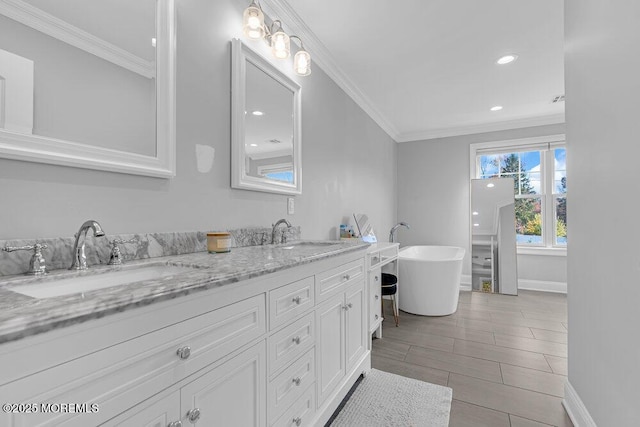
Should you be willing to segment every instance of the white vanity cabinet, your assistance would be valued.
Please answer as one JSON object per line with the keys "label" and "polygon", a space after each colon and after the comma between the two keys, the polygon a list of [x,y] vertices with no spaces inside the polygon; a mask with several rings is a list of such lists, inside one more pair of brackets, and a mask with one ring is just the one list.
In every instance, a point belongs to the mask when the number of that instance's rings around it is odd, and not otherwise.
{"label": "white vanity cabinet", "polygon": [[60,411],[56,413],[0,413],[0,425],[10,427],[41,426],[126,426],[177,427],[181,425],[260,427],[281,426],[323,425],[361,373],[370,370],[370,354],[366,342],[367,330],[364,250],[359,250],[231,284],[34,335],[0,345],[0,400],[10,403],[35,404],[97,404],[100,409],[91,413]]}
{"label": "white vanity cabinet", "polygon": [[377,338],[382,338],[382,323],[383,322],[381,284],[383,271],[398,276],[398,268],[397,263],[399,252],[399,243],[377,243],[370,246],[367,252],[366,260],[368,296],[368,328],[370,334],[375,334]]}
{"label": "white vanity cabinet", "polygon": [[266,360],[264,342],[260,342],[230,360],[203,374],[167,396],[152,399],[148,402],[144,402],[104,424],[105,426],[158,427],[173,427],[193,425],[212,426],[266,426],[266,390],[264,378]]}
{"label": "white vanity cabinet", "polygon": [[317,279],[321,285],[325,285],[323,301],[316,310],[316,322],[318,329],[317,353],[318,373],[317,399],[319,407],[332,395],[336,388],[351,372],[353,368],[367,351],[366,336],[366,305],[364,281],[364,266],[361,260],[354,263],[344,265],[322,274]]}

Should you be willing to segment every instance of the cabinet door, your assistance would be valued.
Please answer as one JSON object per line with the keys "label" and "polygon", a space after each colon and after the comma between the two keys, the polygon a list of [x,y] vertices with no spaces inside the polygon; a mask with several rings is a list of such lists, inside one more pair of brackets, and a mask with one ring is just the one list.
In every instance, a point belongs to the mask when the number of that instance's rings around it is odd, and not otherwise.
{"label": "cabinet door", "polygon": [[317,351],[318,375],[317,377],[318,397],[318,406],[320,406],[339,383],[344,376],[346,371],[345,366],[345,338],[344,331],[345,317],[343,313],[345,310],[344,297],[344,293],[340,293],[319,306],[316,311],[316,323],[318,332]]}
{"label": "cabinet door", "polygon": [[[263,341],[181,388],[181,407],[183,419],[183,426],[194,425],[206,427],[210,426],[241,427],[259,426],[264,427],[266,423],[266,352],[265,345]],[[196,418],[196,409],[198,414]]]}
{"label": "cabinet door", "polygon": [[153,402],[149,405],[141,404],[128,411],[114,420],[105,424],[105,426],[134,427],[167,427],[173,422],[180,421],[181,416],[180,411],[180,390],[176,391]]}
{"label": "cabinet door", "polygon": [[364,288],[364,281],[360,281],[359,283],[355,283],[347,288],[345,302],[346,300],[346,324],[345,328],[346,332],[346,372],[350,371],[355,364],[367,350],[366,337],[367,324],[366,309],[366,304]]}

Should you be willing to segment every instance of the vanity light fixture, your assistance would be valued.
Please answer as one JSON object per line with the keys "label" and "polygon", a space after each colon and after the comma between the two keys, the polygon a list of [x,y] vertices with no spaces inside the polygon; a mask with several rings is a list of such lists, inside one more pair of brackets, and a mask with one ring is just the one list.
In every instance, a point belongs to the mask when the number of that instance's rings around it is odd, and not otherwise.
{"label": "vanity light fixture", "polygon": [[246,36],[251,39],[259,39],[265,37],[264,15],[260,6],[253,0],[250,5],[245,10],[243,14],[243,31]]}
{"label": "vanity light fixture", "polygon": [[490,107],[490,111],[495,112],[495,111],[499,111],[503,109],[503,107],[498,105],[499,106],[495,106],[491,108]]}
{"label": "vanity light fixture", "polygon": [[515,61],[518,57],[519,56],[514,54],[510,54],[500,57],[496,62],[496,64],[501,65],[505,65]]}
{"label": "vanity light fixture", "polygon": [[250,5],[246,8],[243,14],[243,31],[246,36],[251,39],[265,39],[271,47],[272,53],[277,59],[287,59],[290,55],[290,39],[295,37],[300,43],[300,48],[294,57],[294,72],[301,76],[308,76],[311,72],[311,58],[309,53],[305,50],[301,39],[295,35],[290,36],[286,34],[282,28],[282,24],[280,20],[274,20],[270,26],[266,25],[264,19],[264,14],[258,0],[252,0]]}

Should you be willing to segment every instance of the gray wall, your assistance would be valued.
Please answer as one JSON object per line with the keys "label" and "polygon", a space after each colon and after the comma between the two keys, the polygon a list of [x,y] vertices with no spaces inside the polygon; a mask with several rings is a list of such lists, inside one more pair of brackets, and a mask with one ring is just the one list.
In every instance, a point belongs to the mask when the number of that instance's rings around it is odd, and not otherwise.
{"label": "gray wall", "polygon": [[636,426],[640,419],[640,370],[639,311],[640,291],[640,230],[638,226],[638,203],[637,194],[640,123],[640,104],[637,99],[640,92],[640,57],[637,53],[640,40],[638,22],[640,3],[636,1],[565,0],[565,65],[568,162],[571,186],[568,207],[570,234],[568,262],[569,356],[569,380],[598,426]]}
{"label": "gray wall", "polygon": [[[310,77],[297,79],[302,84],[303,194],[296,197],[296,215],[286,216],[286,196],[230,189],[230,39],[241,35],[241,16],[246,3],[235,0],[191,0],[178,2],[177,107],[177,177],[171,180],[157,179],[0,159],[0,239],[69,236],[74,234],[82,221],[91,218],[99,220],[107,233],[132,233],[226,229],[247,226],[268,226],[283,216],[302,228],[302,237],[317,239],[337,238],[336,227],[354,212],[367,212],[376,230],[388,230],[396,221],[396,179],[397,145],[332,81],[316,65]],[[196,168],[195,144],[212,145],[216,150],[213,168],[210,173],[199,173]]]}
{"label": "gray wall", "polygon": [[[437,139],[399,144],[398,155],[398,220],[407,221],[411,226],[411,230],[399,230],[399,240],[402,245],[432,244],[461,246],[467,249],[462,275],[470,275],[470,209],[469,204],[470,192],[470,161],[469,156],[470,144],[558,134],[564,133],[564,125],[560,124]],[[566,282],[566,258],[534,255],[518,255],[518,279],[540,281]],[[542,269],[534,267],[550,258],[549,266]]]}

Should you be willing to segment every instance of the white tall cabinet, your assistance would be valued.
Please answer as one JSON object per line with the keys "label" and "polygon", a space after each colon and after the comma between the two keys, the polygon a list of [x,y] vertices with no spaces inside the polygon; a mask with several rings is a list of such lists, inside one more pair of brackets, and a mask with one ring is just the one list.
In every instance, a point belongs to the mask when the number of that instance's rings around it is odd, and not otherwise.
{"label": "white tall cabinet", "polygon": [[6,402],[97,403],[100,411],[89,413],[0,413],[0,425],[11,427],[38,426],[85,426],[89,425],[166,427],[207,426],[236,426],[247,427],[324,425],[359,376],[370,369],[370,351],[367,342],[368,332],[365,248],[359,250],[214,289],[135,309],[0,345],[0,365],[13,368],[0,371],[0,400]]}

